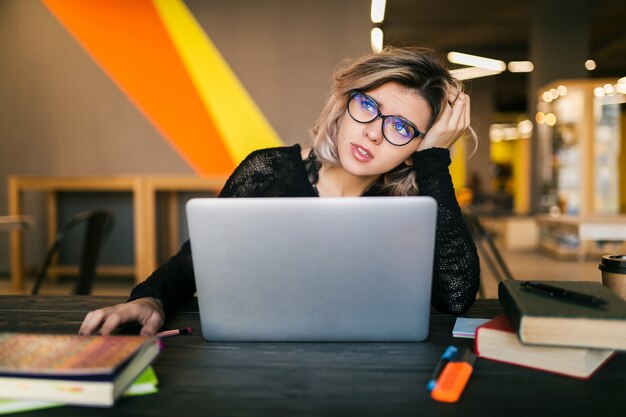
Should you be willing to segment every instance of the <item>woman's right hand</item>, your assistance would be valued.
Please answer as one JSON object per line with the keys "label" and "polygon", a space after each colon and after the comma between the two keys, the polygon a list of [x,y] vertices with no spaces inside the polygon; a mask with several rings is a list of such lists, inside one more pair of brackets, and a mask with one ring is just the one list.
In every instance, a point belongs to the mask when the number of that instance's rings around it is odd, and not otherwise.
{"label": "woman's right hand", "polygon": [[146,297],[134,300],[129,302],[107,307],[89,312],[84,319],[79,331],[79,335],[89,335],[94,333],[98,333],[102,335],[108,335],[120,325],[129,322],[135,322],[141,325],[140,335],[147,336],[154,336],[163,325],[165,316],[161,301],[155,298]]}

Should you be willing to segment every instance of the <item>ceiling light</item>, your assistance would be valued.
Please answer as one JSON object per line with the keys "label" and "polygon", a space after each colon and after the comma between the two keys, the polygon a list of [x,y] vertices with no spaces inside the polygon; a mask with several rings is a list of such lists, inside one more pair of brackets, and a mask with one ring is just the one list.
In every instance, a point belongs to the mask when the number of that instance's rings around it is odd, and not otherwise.
{"label": "ceiling light", "polygon": [[595,61],[590,59],[590,60],[585,61],[585,68],[590,71],[595,70],[597,66]]}
{"label": "ceiling light", "polygon": [[532,62],[530,61],[510,61],[507,66],[510,72],[519,73],[531,72],[534,70],[534,66]]}
{"label": "ceiling light", "polygon": [[376,27],[371,30],[371,45],[372,51],[377,52],[378,52],[382,51],[383,41],[383,32],[380,28]]}
{"label": "ceiling light", "polygon": [[538,112],[535,117],[535,119],[538,124],[544,124],[545,122],[546,117],[545,113],[541,112]]}
{"label": "ceiling light", "polygon": [[563,85],[559,85],[557,88],[557,90],[560,96],[564,96],[567,95],[568,89],[567,91],[567,87]]}
{"label": "ceiling light", "polygon": [[481,68],[492,71],[499,72],[506,70],[506,64],[502,61],[478,56],[461,53],[457,52],[450,52],[447,56],[448,60],[453,63]]}
{"label": "ceiling light", "polygon": [[606,94],[605,89],[601,87],[597,87],[593,89],[595,97],[596,97],[600,98],[605,96]]}
{"label": "ceiling light", "polygon": [[516,125],[518,130],[522,136],[526,136],[531,134],[533,129],[533,124],[530,120],[526,119],[521,121]]}
{"label": "ceiling light", "polygon": [[468,68],[455,69],[450,71],[451,75],[458,80],[465,80],[477,78],[499,74],[501,71],[493,71],[481,68],[475,67],[466,67]]}
{"label": "ceiling light", "polygon": [[555,125],[557,120],[556,116],[552,113],[548,113],[547,115],[546,113],[545,123],[549,126],[553,126]]}
{"label": "ceiling light", "polygon": [[371,21],[376,24],[384,22],[385,8],[386,4],[386,0],[372,0],[371,5]]}
{"label": "ceiling light", "polygon": [[615,89],[613,85],[611,84],[605,84],[603,87],[603,88],[607,95],[608,94],[613,94],[615,91]]}
{"label": "ceiling light", "polygon": [[545,91],[542,95],[542,97],[543,101],[548,102],[548,103],[553,101],[553,98],[551,93],[549,92],[551,91]]}

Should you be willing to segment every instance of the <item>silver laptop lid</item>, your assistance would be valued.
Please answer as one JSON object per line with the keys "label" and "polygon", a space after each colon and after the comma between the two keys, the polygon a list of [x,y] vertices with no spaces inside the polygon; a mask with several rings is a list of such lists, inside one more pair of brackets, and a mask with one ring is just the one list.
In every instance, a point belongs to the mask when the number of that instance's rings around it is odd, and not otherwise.
{"label": "silver laptop lid", "polygon": [[420,341],[427,337],[428,331],[436,220],[436,201],[429,197],[369,197],[365,198],[211,198],[190,200],[186,205],[203,336],[210,341]]}

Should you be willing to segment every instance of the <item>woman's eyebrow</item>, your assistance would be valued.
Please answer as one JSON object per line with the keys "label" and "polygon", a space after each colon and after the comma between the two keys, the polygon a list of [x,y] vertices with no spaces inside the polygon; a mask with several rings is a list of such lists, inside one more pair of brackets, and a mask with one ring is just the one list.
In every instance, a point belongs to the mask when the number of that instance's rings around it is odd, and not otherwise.
{"label": "woman's eyebrow", "polygon": [[415,123],[405,116],[400,114],[392,114],[394,115],[388,114],[390,115],[385,114],[382,110],[384,107],[382,103],[380,103],[376,100],[370,96],[366,94],[363,94],[367,97],[376,103],[377,107],[379,108],[379,112],[384,115],[389,116],[401,117],[403,119],[409,122],[415,126],[416,128],[417,126]]}
{"label": "woman's eyebrow", "polygon": [[371,96],[364,93],[362,93],[364,96],[370,100],[371,100],[379,107],[379,111],[382,106],[382,104],[380,103],[375,99]]}

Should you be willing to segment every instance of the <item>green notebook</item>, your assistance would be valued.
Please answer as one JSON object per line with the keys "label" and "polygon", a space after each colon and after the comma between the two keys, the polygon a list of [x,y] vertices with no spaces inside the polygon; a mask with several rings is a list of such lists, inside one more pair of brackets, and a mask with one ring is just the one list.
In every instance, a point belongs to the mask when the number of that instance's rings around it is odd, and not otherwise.
{"label": "green notebook", "polygon": [[[33,401],[29,400],[0,399],[0,415],[16,413],[44,409],[63,406],[67,404],[56,402]],[[123,395],[124,397],[146,395],[158,392],[158,380],[153,368],[149,366],[133,383],[126,391]]]}
{"label": "green notebook", "polygon": [[597,348],[603,349],[626,350],[626,302],[609,289],[595,282],[553,281],[539,281],[542,283],[596,297],[606,301],[606,304],[595,306],[523,288],[522,281],[501,281],[498,290],[500,303],[519,337],[522,343],[545,345]]}

